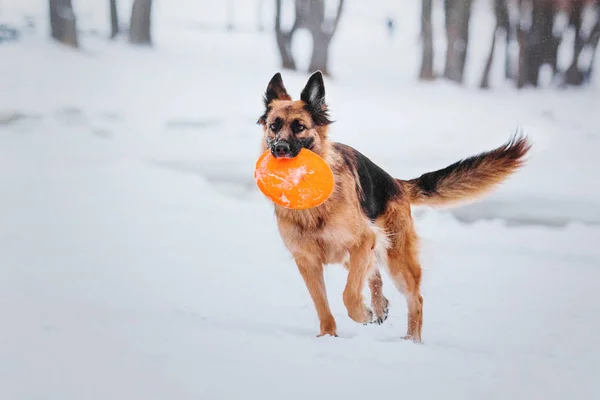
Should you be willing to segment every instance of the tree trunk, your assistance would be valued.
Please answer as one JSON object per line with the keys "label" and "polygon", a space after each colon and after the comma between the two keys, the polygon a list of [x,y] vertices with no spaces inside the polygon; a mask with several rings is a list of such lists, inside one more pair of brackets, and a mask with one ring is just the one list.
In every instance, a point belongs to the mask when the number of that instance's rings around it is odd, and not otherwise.
{"label": "tree trunk", "polygon": [[571,63],[565,74],[565,83],[569,85],[573,85],[577,86],[583,84],[583,73],[579,68],[578,61],[585,44],[584,38],[582,38],[580,34],[582,22],[582,14],[583,8],[581,3],[577,2],[572,6],[569,24],[574,26],[575,32],[575,38],[573,55]]}
{"label": "tree trunk", "polygon": [[516,36],[516,32],[515,28],[511,23],[509,18],[507,28],[505,32],[505,42],[504,65],[504,75],[506,80],[514,79],[514,74],[513,61],[511,57],[511,44]]}
{"label": "tree trunk", "polygon": [[58,41],[66,45],[76,48],[78,48],[77,28],[76,23],[76,18],[72,7],[71,0],[50,0],[49,5],[51,32],[51,36]]}
{"label": "tree trunk", "polygon": [[151,14],[152,0],[134,0],[132,10],[129,34],[129,42],[133,44],[142,45],[152,45],[151,32]]}
{"label": "tree trunk", "polygon": [[511,44],[515,34],[515,30],[510,17],[508,0],[495,0],[495,10],[498,26],[504,31],[505,35],[504,69],[504,73],[505,79],[511,79],[513,74],[512,71],[512,63],[510,50]]}
{"label": "tree trunk", "polygon": [[526,48],[527,32],[522,28],[518,28],[517,33],[518,46],[519,50],[518,61],[518,66],[517,79],[516,84],[517,88],[523,88],[526,84],[528,73],[528,65],[526,57]]}
{"label": "tree trunk", "polygon": [[117,0],[110,0],[110,11],[111,29],[111,33],[110,38],[113,39],[119,34],[119,24],[117,8]]}
{"label": "tree trunk", "polygon": [[293,36],[298,29],[305,28],[310,31],[313,41],[313,47],[311,59],[309,66],[309,72],[313,72],[319,70],[325,75],[329,75],[328,66],[328,54],[330,44],[339,24],[344,4],[344,0],[339,0],[336,16],[332,21],[325,18],[325,5],[324,0],[295,0],[295,19],[294,24],[289,32],[283,32],[281,25],[281,14],[282,0],[276,0],[276,9],[275,24],[276,38],[282,63],[282,67],[286,69],[297,70],[291,49],[291,44]]}
{"label": "tree trunk", "polygon": [[595,26],[590,35],[587,46],[591,53],[591,56],[589,62],[590,64],[584,72],[584,82],[589,82],[591,79],[593,68],[598,46],[600,39],[600,4],[598,5],[599,9],[598,10],[599,18]]}
{"label": "tree trunk", "polygon": [[490,51],[484,70],[480,85],[480,88],[484,89],[488,89],[490,87],[489,82],[489,77],[494,56],[496,37],[498,30],[498,24],[494,29],[492,39]]}
{"label": "tree trunk", "polygon": [[446,60],[444,73],[444,77],[450,80],[461,84],[463,81],[468,45],[469,27],[472,0],[445,0],[445,14],[447,43]]}
{"label": "tree trunk", "polygon": [[228,21],[226,25],[226,29],[230,31],[235,29],[235,5],[233,0],[227,0],[227,17]]}
{"label": "tree trunk", "polygon": [[493,33],[490,51],[481,81],[480,86],[483,90],[489,88],[489,76],[493,62],[496,41],[498,32],[502,29],[505,33],[507,38],[506,43],[507,48],[505,54],[505,76],[508,78],[510,62],[508,47],[510,42],[510,23],[506,1],[507,0],[494,0],[494,9],[496,24]]}
{"label": "tree trunk", "polygon": [[298,27],[299,23],[298,15],[296,13],[296,18],[292,29],[288,32],[283,32],[281,28],[281,12],[282,0],[276,0],[276,8],[275,25],[276,39],[280,54],[283,69],[296,70],[296,64],[291,49],[291,43],[292,37]]}
{"label": "tree trunk", "polygon": [[308,5],[306,25],[313,37],[313,47],[311,59],[308,72],[312,73],[319,70],[326,76],[330,75],[328,67],[328,58],[329,46],[336,31],[340,20],[344,4],[344,0],[339,0],[336,16],[333,21],[325,19],[325,4],[324,0],[311,0]]}
{"label": "tree trunk", "polygon": [[432,19],[432,0],[422,0],[421,23],[422,56],[421,71],[420,69],[419,80],[434,80],[433,64],[434,52],[433,46],[432,27],[431,17]]}
{"label": "tree trunk", "polygon": [[328,66],[328,53],[331,37],[321,32],[316,32],[312,34],[313,38],[313,49],[308,73],[313,73],[319,70],[326,76],[329,75]]}
{"label": "tree trunk", "polygon": [[559,41],[553,34],[553,25],[554,21],[555,7],[553,3],[546,0],[533,0],[531,4],[532,8],[530,28],[529,25],[520,31],[520,52],[519,73],[517,86],[520,88],[530,85],[536,87],[538,86],[539,72],[542,65],[547,63],[552,66],[554,73],[557,73],[557,58]]}

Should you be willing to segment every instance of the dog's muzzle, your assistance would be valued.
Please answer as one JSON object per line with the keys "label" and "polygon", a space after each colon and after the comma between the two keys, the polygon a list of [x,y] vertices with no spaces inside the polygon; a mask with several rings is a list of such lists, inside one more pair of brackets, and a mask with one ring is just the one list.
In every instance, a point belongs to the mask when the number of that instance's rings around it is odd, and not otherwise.
{"label": "dog's muzzle", "polygon": [[271,144],[270,148],[272,155],[276,158],[293,158],[298,154],[293,154],[292,147],[288,141],[278,140]]}

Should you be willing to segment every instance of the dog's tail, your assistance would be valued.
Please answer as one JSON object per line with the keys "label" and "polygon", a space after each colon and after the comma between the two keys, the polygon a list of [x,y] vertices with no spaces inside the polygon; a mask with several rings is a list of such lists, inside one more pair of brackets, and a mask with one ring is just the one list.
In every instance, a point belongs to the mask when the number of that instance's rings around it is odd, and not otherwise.
{"label": "dog's tail", "polygon": [[405,189],[409,196],[411,204],[418,205],[441,206],[449,206],[475,199],[487,193],[513,173],[525,164],[524,156],[530,151],[531,145],[527,139],[520,134],[516,134],[507,143],[493,150],[461,160],[443,169],[424,174],[418,178],[406,181],[398,180]]}

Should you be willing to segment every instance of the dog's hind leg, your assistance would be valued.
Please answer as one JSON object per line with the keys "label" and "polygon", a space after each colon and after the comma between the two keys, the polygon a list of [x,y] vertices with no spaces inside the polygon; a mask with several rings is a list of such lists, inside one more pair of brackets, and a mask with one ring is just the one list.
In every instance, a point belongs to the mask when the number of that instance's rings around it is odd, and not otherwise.
{"label": "dog's hind leg", "polygon": [[320,332],[318,337],[328,335],[333,336],[337,336],[337,332],[336,323],[329,307],[323,273],[323,265],[316,261],[301,257],[295,257],[296,263],[298,267],[299,271],[303,278],[315,306],[320,322]]}
{"label": "dog's hind leg", "polygon": [[388,316],[389,306],[389,302],[387,298],[383,295],[382,288],[382,278],[379,270],[375,269],[369,279],[369,285],[371,293],[371,305],[376,317],[374,322],[378,324],[382,324],[386,320]]}
{"label": "dog's hind leg", "polygon": [[398,233],[393,241],[392,247],[388,251],[387,263],[390,275],[396,286],[405,297],[407,302],[408,310],[408,321],[407,334],[403,338],[417,342],[421,342],[421,335],[423,319],[423,299],[420,293],[421,271],[421,267],[417,258],[417,237],[411,225],[407,225],[397,226]]}

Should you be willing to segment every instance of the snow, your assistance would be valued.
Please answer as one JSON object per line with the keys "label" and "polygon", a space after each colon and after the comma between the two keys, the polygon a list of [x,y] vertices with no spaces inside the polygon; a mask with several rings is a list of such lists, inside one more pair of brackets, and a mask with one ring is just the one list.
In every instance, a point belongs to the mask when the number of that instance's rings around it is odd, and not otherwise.
{"label": "snow", "polygon": [[[332,77],[325,80],[333,120],[331,137],[354,146],[399,178],[410,178],[504,143],[519,126],[534,142],[529,164],[484,201],[454,210],[415,209],[416,226],[422,240],[424,316],[423,345],[400,340],[406,329],[406,304],[384,272],[384,292],[392,304],[385,324],[363,326],[348,319],[341,297],[346,275],[339,265],[325,270],[329,298],[340,338],[316,338],[319,322],[302,279],[278,235],[272,208],[253,183],[253,168],[260,151],[260,131],[255,122],[262,111],[261,96],[278,63],[272,31],[255,32],[255,3],[237,1],[240,31],[226,32],[226,6],[211,2],[212,15],[207,15],[202,2],[178,0],[178,6],[157,1],[155,49],[133,49],[123,42],[110,43],[102,37],[108,31],[107,10],[90,2],[74,1],[82,29],[99,32],[82,35],[82,51],[65,49],[48,40],[43,22],[18,43],[0,45],[0,377],[0,399],[294,399],[402,397],[425,399],[590,399],[599,397],[600,352],[595,340],[600,326],[600,188],[598,183],[598,77],[589,88],[560,90],[548,87],[517,92],[499,79],[503,71],[495,67],[491,92],[475,88],[486,54],[491,20],[484,3],[477,1],[466,88],[440,82],[425,84],[414,81],[418,67],[418,5],[401,7],[395,2],[349,2],[332,49]],[[38,1],[2,2],[2,17],[19,22],[24,12],[46,19],[46,10]],[[284,84],[297,98],[308,75],[283,71]],[[398,17],[398,34],[389,41],[383,23],[388,9]]]}

